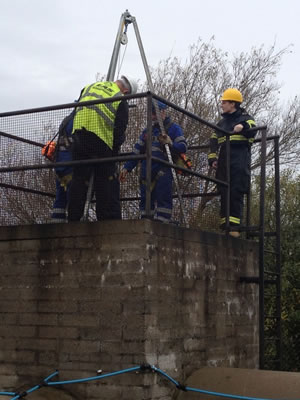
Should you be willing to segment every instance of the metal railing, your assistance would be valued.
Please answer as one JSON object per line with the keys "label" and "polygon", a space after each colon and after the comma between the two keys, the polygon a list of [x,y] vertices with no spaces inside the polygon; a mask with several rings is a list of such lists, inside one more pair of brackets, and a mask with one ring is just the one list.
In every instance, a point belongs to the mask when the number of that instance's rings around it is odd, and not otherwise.
{"label": "metal railing", "polygon": [[[0,146],[2,157],[0,168],[0,225],[16,225],[48,222],[55,193],[55,169],[82,165],[93,166],[113,162],[120,166],[127,160],[146,160],[149,172],[153,161],[185,173],[179,179],[181,194],[185,209],[189,210],[187,225],[196,228],[208,230],[218,230],[218,196],[217,185],[227,188],[227,205],[226,228],[228,233],[230,229],[229,220],[229,203],[230,181],[221,181],[215,178],[207,163],[208,141],[213,131],[221,131],[226,137],[227,159],[227,172],[230,167],[230,133],[221,129],[214,124],[150,92],[113,98],[117,101],[126,98],[130,105],[130,118],[125,142],[119,155],[114,157],[72,161],[58,163],[46,161],[41,154],[41,149],[47,141],[52,139],[64,117],[77,107],[79,103],[71,103],[41,108],[0,113]],[[260,319],[260,368],[266,367],[265,353],[266,343],[265,339],[266,323],[265,294],[265,283],[269,285],[271,280],[275,287],[275,328],[277,339],[275,347],[271,350],[276,359],[275,367],[280,369],[281,350],[280,303],[281,290],[280,277],[280,205],[278,136],[267,137],[266,126],[254,128],[261,133],[261,137],[255,140],[254,146],[260,146],[260,173],[259,215],[253,225],[251,213],[251,197],[249,192],[247,196],[247,205],[245,221],[237,230],[246,233],[246,238],[259,237],[259,261],[260,269],[258,277],[241,277],[241,282],[259,283]],[[168,113],[174,122],[182,126],[189,147],[188,152],[193,164],[191,171],[152,156],[150,139],[148,140],[145,154],[135,155],[131,153],[142,129],[147,128],[147,137],[151,139],[152,131],[151,108],[153,98],[162,101],[168,105]],[[275,169],[276,227],[275,232],[265,232],[265,200],[266,170],[267,166],[266,149],[269,142],[275,143]],[[139,218],[139,174],[135,171],[121,188],[122,219]],[[274,265],[267,274],[265,267],[265,236],[275,237]],[[150,206],[151,174],[147,174],[146,183],[146,217],[151,218]],[[178,204],[178,195],[174,193],[173,220],[179,225],[183,225],[180,215],[180,208]],[[80,105],[92,105],[102,103],[110,103],[112,99],[107,99],[80,103]],[[91,210],[90,219],[95,221],[95,213]]]}

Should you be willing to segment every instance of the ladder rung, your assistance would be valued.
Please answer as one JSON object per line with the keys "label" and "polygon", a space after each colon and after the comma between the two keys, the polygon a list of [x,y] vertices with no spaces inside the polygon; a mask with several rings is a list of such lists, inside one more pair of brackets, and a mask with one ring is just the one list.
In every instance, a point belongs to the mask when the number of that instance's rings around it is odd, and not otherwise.
{"label": "ladder rung", "polygon": [[277,282],[277,280],[273,279],[264,279],[264,283],[267,284],[276,284]]}
{"label": "ladder rung", "polygon": [[277,294],[265,294],[264,297],[267,298],[281,298],[281,296]]}
{"label": "ladder rung", "polygon": [[248,235],[251,237],[255,237],[259,236],[259,232],[248,232]]}
{"label": "ladder rung", "polygon": [[[266,237],[273,237],[277,236],[277,233],[275,232],[265,232],[264,235]],[[250,231],[249,234],[251,236],[256,236],[254,237],[260,236],[259,228],[256,229],[258,230],[254,232]]]}
{"label": "ladder rung", "polygon": [[251,234],[251,232],[254,232],[259,231],[259,226],[239,226],[239,231],[243,231],[248,232]]}
{"label": "ladder rung", "polygon": [[277,236],[277,233],[275,232],[266,232],[265,231],[264,236],[268,237],[272,237]]}
{"label": "ladder rung", "polygon": [[279,255],[279,252],[268,250],[264,250],[265,253],[276,255]]}
{"label": "ladder rung", "polygon": [[[268,358],[268,362],[279,363],[280,361],[280,359],[276,359]],[[264,357],[266,360],[266,357],[268,357],[267,353],[266,355],[265,353]]]}
{"label": "ladder rung", "polygon": [[277,272],[268,271],[270,270],[265,270],[264,273],[267,274],[271,275],[275,275],[279,276],[281,274]]}

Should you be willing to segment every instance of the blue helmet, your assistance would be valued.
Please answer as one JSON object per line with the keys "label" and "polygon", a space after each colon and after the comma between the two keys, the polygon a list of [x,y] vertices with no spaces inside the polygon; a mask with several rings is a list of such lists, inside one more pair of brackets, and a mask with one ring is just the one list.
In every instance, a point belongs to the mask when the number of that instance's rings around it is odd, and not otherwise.
{"label": "blue helmet", "polygon": [[[158,100],[153,100],[153,103],[155,102],[156,102],[159,109],[160,110],[168,109],[167,108],[168,106],[164,103]],[[155,112],[155,108],[154,104],[152,104],[152,112]]]}

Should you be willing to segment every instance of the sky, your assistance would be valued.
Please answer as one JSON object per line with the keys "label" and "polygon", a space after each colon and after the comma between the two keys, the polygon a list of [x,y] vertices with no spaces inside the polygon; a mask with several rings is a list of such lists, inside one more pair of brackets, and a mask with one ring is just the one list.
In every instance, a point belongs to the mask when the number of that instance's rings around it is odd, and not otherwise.
{"label": "sky", "polygon": [[[291,45],[290,52],[284,56],[280,72],[277,79],[283,85],[279,99],[286,103],[295,96],[300,94],[300,34],[299,30],[300,0],[246,0],[240,1],[218,0],[187,0],[183,3],[176,0],[113,0],[109,1],[97,0],[0,0],[0,37],[0,86],[1,90],[0,105],[0,112],[18,110],[72,102],[77,99],[82,87],[96,80],[97,73],[106,76],[120,22],[121,16],[127,9],[136,19],[148,63],[152,67],[156,67],[160,61],[174,55],[185,61],[189,53],[189,47],[200,38],[208,42],[214,35],[215,46],[231,54],[250,51],[252,47],[264,45],[268,48],[275,43],[275,48],[279,50]],[[120,74],[127,74],[144,82],[146,78],[133,27],[128,25],[128,42]],[[121,46],[122,57],[126,46]]]}

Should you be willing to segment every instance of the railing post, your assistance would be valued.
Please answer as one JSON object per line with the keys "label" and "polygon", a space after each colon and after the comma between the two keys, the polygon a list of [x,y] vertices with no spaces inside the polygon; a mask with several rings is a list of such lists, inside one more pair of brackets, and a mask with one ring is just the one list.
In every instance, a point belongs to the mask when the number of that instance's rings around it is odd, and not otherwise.
{"label": "railing post", "polygon": [[266,167],[266,129],[263,129],[261,135],[261,165],[260,188],[260,204],[259,211],[260,209],[259,220],[259,365],[260,369],[263,369],[265,364],[264,350],[265,346],[264,333],[264,322],[265,318],[264,301],[264,250],[265,228],[265,189]]}
{"label": "railing post", "polygon": [[231,188],[230,175],[230,138],[229,134],[226,134],[226,180],[228,184],[227,188],[226,189],[226,225],[225,223],[227,235],[228,234],[230,226],[230,220],[229,222],[230,212],[230,186]]}
{"label": "railing post", "polygon": [[246,229],[247,227],[246,234],[246,238],[249,239],[249,232],[248,228],[250,227],[251,219],[251,148],[250,151],[250,156],[249,169],[250,177],[249,175],[249,180],[248,191],[246,195],[246,206],[247,204],[246,211]]}
{"label": "railing post", "polygon": [[276,254],[276,271],[277,275],[276,288],[276,293],[280,295],[276,297],[276,312],[278,316],[277,325],[277,336],[279,340],[277,342],[277,353],[279,361],[278,364],[278,369],[281,370],[282,368],[282,337],[281,314],[281,251],[281,232],[280,225],[281,227],[280,218],[280,174],[279,151],[279,137],[274,138],[274,155],[275,177],[275,201],[276,223],[276,246],[275,250]]}
{"label": "railing post", "polygon": [[146,157],[146,194],[145,215],[148,219],[152,217],[151,212],[151,186],[152,164],[152,96],[150,92],[147,96],[147,124]]}

